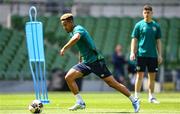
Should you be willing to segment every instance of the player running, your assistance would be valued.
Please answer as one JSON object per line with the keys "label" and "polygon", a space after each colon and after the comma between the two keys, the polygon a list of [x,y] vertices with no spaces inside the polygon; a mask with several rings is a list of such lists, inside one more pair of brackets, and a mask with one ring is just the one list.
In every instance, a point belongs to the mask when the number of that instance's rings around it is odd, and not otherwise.
{"label": "player running", "polygon": [[140,108],[139,100],[134,98],[129,91],[125,86],[117,82],[113,77],[111,73],[106,66],[104,59],[104,57],[98,52],[96,48],[93,40],[89,34],[86,29],[79,25],[75,25],[73,21],[73,16],[71,13],[67,13],[63,15],[62,15],[60,19],[62,25],[65,30],[69,33],[70,39],[64,46],[60,51],[60,55],[62,55],[63,56],[67,49],[71,48],[73,45],[77,45],[78,48],[80,52],[80,57],[82,61],[71,68],[68,72],[65,77],[65,79],[71,91],[74,95],[76,98],[76,104],[68,109],[71,110],[83,109],[86,107],[85,103],[80,94],[79,91],[78,87],[75,81],[77,78],[85,76],[91,73],[93,73],[95,74],[103,80],[111,87],[115,89],[123,94],[129,98],[132,103],[135,112],[138,112]]}

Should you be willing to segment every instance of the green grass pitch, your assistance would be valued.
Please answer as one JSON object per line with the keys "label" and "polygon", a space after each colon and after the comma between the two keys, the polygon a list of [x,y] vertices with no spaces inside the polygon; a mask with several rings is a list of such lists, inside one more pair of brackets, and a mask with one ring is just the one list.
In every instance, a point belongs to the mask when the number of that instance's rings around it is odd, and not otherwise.
{"label": "green grass pitch", "polygon": [[[50,92],[49,95],[50,100],[51,104],[44,105],[44,108],[42,114],[124,114],[133,113],[133,109],[131,104],[128,98],[117,92],[82,92],[81,94],[85,101],[87,106],[85,110],[71,111],[67,110],[67,108],[73,105],[75,101],[75,99],[71,93],[69,92]],[[145,93],[142,94],[141,104],[141,108],[139,114],[180,114],[180,93],[175,93],[168,92],[164,93],[160,93],[156,95],[158,99],[161,103],[159,104],[152,104],[148,103],[147,98],[147,94]],[[32,93],[14,93],[12,94],[0,94],[0,114],[31,114],[28,109],[28,106],[34,98],[34,94]]]}

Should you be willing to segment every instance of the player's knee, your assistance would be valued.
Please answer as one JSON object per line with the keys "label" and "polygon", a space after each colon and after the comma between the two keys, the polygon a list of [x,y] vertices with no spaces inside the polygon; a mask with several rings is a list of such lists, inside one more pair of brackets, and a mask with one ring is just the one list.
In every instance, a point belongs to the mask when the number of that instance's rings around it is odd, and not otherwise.
{"label": "player's knee", "polygon": [[140,77],[136,79],[139,81],[142,81],[143,79],[144,78]]}
{"label": "player's knee", "polygon": [[66,75],[65,78],[66,81],[71,81],[71,77],[70,79],[71,76],[70,75]]}
{"label": "player's knee", "polygon": [[144,80],[143,79],[143,76],[137,76],[136,79],[140,81]]}

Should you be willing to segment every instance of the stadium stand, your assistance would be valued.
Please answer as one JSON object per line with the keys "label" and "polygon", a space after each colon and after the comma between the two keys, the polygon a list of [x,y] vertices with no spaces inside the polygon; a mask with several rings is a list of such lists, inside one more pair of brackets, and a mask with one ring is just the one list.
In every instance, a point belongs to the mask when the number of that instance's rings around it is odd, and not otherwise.
{"label": "stadium stand", "polygon": [[[8,29],[0,26],[0,54],[1,52],[0,59],[0,80],[18,80],[20,79],[27,80],[31,79],[31,72],[30,74],[28,59],[26,45],[24,29],[24,24],[28,21],[28,17],[23,17],[13,16],[12,21],[13,25],[13,29]],[[94,39],[98,49],[100,49],[105,56],[106,57],[111,56],[115,45],[119,43],[124,47],[124,51],[127,57],[128,55],[131,38],[130,36],[135,23],[142,19],[139,17],[134,18],[126,17],[113,17],[109,18],[105,17],[94,17],[84,16],[82,17],[75,17],[75,21],[76,23],[84,26],[90,33]],[[64,45],[67,40],[67,34],[60,25],[58,16],[45,17],[41,16],[38,19],[44,24],[45,52],[47,72],[54,68],[58,67],[64,69],[66,72],[73,65],[78,62],[77,54],[76,51],[69,50],[63,57],[59,56],[59,49]],[[179,67],[178,63],[180,63],[180,39],[179,41],[180,35],[180,18],[157,18],[156,20],[159,22],[162,29],[163,54],[165,58],[164,63],[165,68],[177,68]],[[14,23],[14,21],[22,21],[18,22]]]}
{"label": "stadium stand", "polygon": [[55,43],[55,40],[53,39],[54,35],[54,31],[56,31],[59,25],[59,21],[56,20],[59,20],[57,16],[51,16],[51,18],[48,18],[47,23],[45,27],[45,37],[49,39],[47,40],[52,43]]}
{"label": "stadium stand", "polygon": [[[168,38],[169,24],[169,20],[165,18],[161,18],[157,19],[157,20],[161,27],[161,30],[163,34],[162,35],[162,40],[161,38],[162,42],[162,47],[165,47],[167,44]],[[166,54],[166,48],[163,48],[162,53],[163,53],[163,57],[166,58],[165,52]]]}
{"label": "stadium stand", "polygon": [[167,60],[170,64],[169,68],[170,67],[176,67],[178,64],[178,57],[179,55],[178,50],[179,44],[178,46],[179,42],[179,30],[178,32],[179,28],[179,24],[180,24],[177,18],[172,18],[171,20],[170,18],[170,23],[169,30],[167,47],[166,54],[166,58]]}
{"label": "stadium stand", "polygon": [[101,17],[97,19],[96,27],[93,29],[95,29],[94,36],[93,37],[96,45],[98,49],[102,50],[104,45],[103,45],[106,39],[106,37],[105,37],[107,33],[107,29],[109,22],[108,24],[108,19],[104,17]]}
{"label": "stadium stand", "polygon": [[124,48],[123,53],[129,52],[129,47],[131,39],[131,33],[133,25],[132,24],[132,19],[128,17],[123,17],[120,22],[120,28],[118,32],[119,33],[118,38],[118,39],[117,43],[122,45]]}
{"label": "stadium stand", "polygon": [[104,41],[104,46],[103,50],[102,50],[104,55],[111,55],[113,50],[114,50],[115,44],[116,44],[116,40],[118,36],[119,23],[119,19],[114,17],[115,18],[110,18],[109,21],[109,26],[107,28],[107,33],[105,43]]}
{"label": "stadium stand", "polygon": [[7,44],[9,40],[10,36],[9,32],[10,34],[11,32],[11,30],[3,28],[2,28],[0,32],[1,39],[0,46],[0,52],[1,54]]}
{"label": "stadium stand", "polygon": [[94,30],[96,23],[96,18],[88,16],[89,17],[85,17],[84,27],[86,27],[90,34],[93,35],[94,35]]}

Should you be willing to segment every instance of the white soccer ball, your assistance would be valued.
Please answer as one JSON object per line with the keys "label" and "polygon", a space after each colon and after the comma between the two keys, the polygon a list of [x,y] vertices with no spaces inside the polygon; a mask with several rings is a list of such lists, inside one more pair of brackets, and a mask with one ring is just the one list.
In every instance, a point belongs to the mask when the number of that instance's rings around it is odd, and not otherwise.
{"label": "white soccer ball", "polygon": [[43,106],[42,102],[38,100],[33,100],[31,104],[29,106],[29,110],[31,113],[38,114],[42,112]]}

